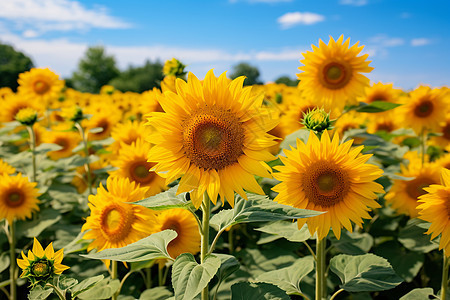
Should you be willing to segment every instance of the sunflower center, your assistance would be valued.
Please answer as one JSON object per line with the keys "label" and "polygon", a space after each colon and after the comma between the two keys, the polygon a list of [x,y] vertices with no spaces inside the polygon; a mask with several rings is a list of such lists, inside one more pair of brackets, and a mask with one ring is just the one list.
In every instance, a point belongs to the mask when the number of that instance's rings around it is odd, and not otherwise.
{"label": "sunflower center", "polygon": [[16,207],[20,206],[24,202],[25,198],[23,194],[17,191],[13,191],[8,194],[6,194],[6,205],[10,207]]}
{"label": "sunflower center", "polygon": [[374,94],[371,98],[370,96],[369,103],[377,101],[387,101],[387,99],[385,95],[381,94]]}
{"label": "sunflower center", "polygon": [[108,130],[109,126],[109,122],[106,120],[102,120],[94,127],[98,127],[103,129],[102,131],[93,133],[93,134],[98,136],[102,135]]}
{"label": "sunflower center", "polygon": [[101,227],[104,238],[111,242],[119,242],[126,238],[130,232],[134,217],[132,207],[125,207],[119,204],[115,203],[103,209],[100,219],[101,221]]}
{"label": "sunflower center", "polygon": [[406,191],[407,193],[412,199],[417,200],[418,197],[422,195],[426,194],[426,192],[423,188],[436,183],[432,179],[424,177],[418,177],[418,178],[408,181],[406,187]]}
{"label": "sunflower center", "polygon": [[50,86],[46,81],[42,80],[36,80],[34,83],[33,88],[36,93],[40,95],[42,95],[46,93],[50,90]]}
{"label": "sunflower center", "polygon": [[385,123],[380,123],[376,125],[376,131],[382,131],[391,132],[393,129],[393,125],[392,123],[384,122]]}
{"label": "sunflower center", "polygon": [[151,182],[154,178],[154,172],[148,171],[152,168],[152,164],[147,162],[145,160],[143,161],[139,161],[132,165],[130,169],[130,178],[138,183],[143,184]]}
{"label": "sunflower center", "polygon": [[205,106],[194,112],[190,118],[183,122],[183,148],[187,156],[193,164],[200,168],[220,170],[237,162],[237,160],[243,153],[243,146],[245,137],[244,130],[239,120],[231,111],[222,109]]}
{"label": "sunflower center", "polygon": [[343,200],[349,191],[350,183],[346,172],[337,166],[325,161],[318,161],[308,167],[303,178],[304,191],[307,198],[316,205],[323,207],[331,207]]}
{"label": "sunflower center", "polygon": [[39,277],[43,277],[49,275],[49,271],[50,269],[48,264],[46,260],[45,263],[41,260],[33,264],[32,270],[34,275]]}
{"label": "sunflower center", "polygon": [[434,108],[433,103],[433,102],[427,99],[423,100],[415,107],[414,113],[417,117],[424,118],[425,118],[432,114]]}
{"label": "sunflower center", "polygon": [[450,140],[450,123],[446,123],[446,124],[442,130],[443,136],[446,140]]}
{"label": "sunflower center", "polygon": [[63,149],[58,150],[61,151],[63,151],[68,145],[68,141],[65,139],[60,138],[56,140],[55,143],[56,144],[62,147]]}
{"label": "sunflower center", "polygon": [[331,89],[338,89],[342,88],[347,85],[350,80],[352,75],[351,68],[341,63],[335,62],[327,63],[323,69],[322,83],[328,88]]}

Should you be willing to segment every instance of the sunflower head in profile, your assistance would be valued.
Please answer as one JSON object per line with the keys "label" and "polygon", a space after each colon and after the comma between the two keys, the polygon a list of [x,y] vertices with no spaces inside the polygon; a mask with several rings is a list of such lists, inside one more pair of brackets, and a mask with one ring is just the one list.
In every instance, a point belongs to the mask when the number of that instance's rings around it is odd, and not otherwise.
{"label": "sunflower head in profile", "polygon": [[421,134],[424,130],[428,132],[438,132],[440,123],[445,122],[446,114],[448,111],[448,106],[449,102],[446,94],[442,89],[432,88],[425,86],[421,86],[410,92],[403,105],[397,108],[401,118],[403,126],[412,128],[417,134]]}
{"label": "sunflower head in profile", "polygon": [[167,184],[182,176],[177,193],[189,192],[194,205],[198,208],[206,191],[210,198],[215,204],[218,196],[234,205],[234,191],[247,198],[244,189],[263,195],[263,191],[252,174],[269,177],[269,167],[263,162],[275,159],[267,149],[277,144],[267,132],[277,125],[278,119],[273,119],[265,110],[261,110],[263,95],[251,97],[251,87],[243,88],[243,76],[229,82],[224,72],[218,79],[215,75],[210,70],[202,83],[190,72],[187,82],[178,78],[175,85],[178,93],[166,92],[157,99],[166,113],[149,113],[148,124],[156,130],[146,139],[155,145],[149,152],[150,161],[157,163],[152,169],[165,175]]}
{"label": "sunflower head in profile", "polygon": [[97,190],[97,194],[89,196],[90,217],[89,215],[81,230],[86,232],[83,238],[93,240],[88,247],[88,251],[95,248],[99,251],[111,248],[120,248],[137,241],[155,232],[156,218],[152,210],[142,206],[126,203],[138,201],[144,199],[147,188],[141,188],[133,182],[131,182],[126,178],[115,178],[109,177],[107,180],[107,190],[101,185]]}
{"label": "sunflower head in profile", "polygon": [[17,259],[17,263],[23,271],[20,277],[22,278],[26,278],[31,281],[31,286],[34,286],[39,283],[45,283],[51,279],[56,275],[60,275],[65,270],[69,269],[69,267],[61,264],[63,259],[63,248],[55,252],[51,242],[44,251],[44,249],[36,238],[34,238],[33,247],[31,251],[29,250],[26,257],[22,250],[22,259]]}
{"label": "sunflower head in profile", "polygon": [[398,175],[405,177],[410,177],[412,180],[402,180],[398,179],[394,180],[389,192],[385,196],[386,202],[400,214],[406,214],[412,218],[417,217],[418,213],[417,207],[418,203],[417,202],[418,198],[426,193],[425,188],[433,184],[438,184],[440,180],[440,168],[439,164],[426,162],[422,166],[421,159],[416,152],[408,152],[405,156],[409,161],[409,165],[401,165],[401,173]]}
{"label": "sunflower head in profile", "polygon": [[15,176],[10,176],[6,174],[0,175],[0,220],[5,219],[10,223],[12,223],[14,219],[19,219],[24,220],[31,217],[33,211],[39,211],[38,203],[40,202],[37,198],[39,195],[38,190],[36,187],[37,183],[33,182],[29,182],[27,177],[23,177],[20,173]]}
{"label": "sunflower head in profile", "polygon": [[177,237],[169,243],[167,249],[170,256],[174,258],[183,253],[190,253],[194,255],[200,251],[200,236],[197,223],[194,216],[188,211],[184,209],[170,209],[159,212],[157,216],[157,221],[160,228],[156,231],[161,231],[169,229],[173,230],[177,232]]}
{"label": "sunflower head in profile", "polygon": [[52,101],[57,100],[60,92],[64,86],[64,81],[59,79],[59,76],[47,68],[43,69],[34,68],[29,71],[20,74],[18,81],[19,85],[18,90],[19,93],[28,98],[35,100],[36,103],[43,103],[48,104]]}
{"label": "sunflower head in profile", "polygon": [[324,131],[320,140],[311,131],[306,145],[297,138],[297,147],[290,150],[285,150],[286,157],[280,156],[284,166],[275,167],[279,172],[274,174],[275,178],[282,181],[272,189],[279,193],[273,201],[299,208],[327,212],[316,217],[297,220],[300,229],[306,222],[311,234],[317,233],[319,239],[326,237],[331,227],[335,235],[339,240],[342,226],[352,232],[351,221],[362,227],[363,220],[372,218],[367,212],[372,208],[378,208],[377,197],[376,193],[384,193],[383,186],[373,181],[381,176],[383,172],[379,167],[366,163],[371,155],[361,155],[362,146],[351,149],[352,140],[339,145],[339,138],[336,133],[331,141],[328,131]]}
{"label": "sunflower head in profile", "polygon": [[151,148],[151,144],[139,138],[138,140],[129,145],[124,144],[119,152],[118,160],[112,162],[112,165],[120,169],[113,171],[110,173],[112,177],[127,178],[132,182],[134,182],[141,187],[147,187],[148,189],[145,195],[146,198],[159,193],[166,188],[165,179],[154,172],[149,170],[154,166],[154,163],[148,162],[149,158],[148,154]]}
{"label": "sunflower head in profile", "polygon": [[319,40],[319,47],[312,45],[313,52],[308,51],[303,53],[304,59],[300,61],[305,65],[298,68],[304,72],[297,74],[300,81],[299,88],[303,90],[304,96],[313,99],[318,99],[317,106],[323,107],[327,110],[336,109],[342,110],[348,101],[354,101],[356,97],[364,94],[364,88],[369,85],[369,79],[360,73],[372,72],[373,68],[369,66],[370,61],[366,61],[368,54],[357,56],[362,50],[364,46],[358,46],[359,42],[349,48],[350,39],[345,40],[342,34],[336,42],[331,36],[327,46],[322,40]]}
{"label": "sunflower head in profile", "polygon": [[439,250],[444,249],[444,253],[446,256],[450,256],[450,234],[449,236],[450,228],[450,170],[443,167],[441,175],[441,184],[433,184],[426,188],[424,188],[427,193],[419,197],[417,209],[419,210],[418,214],[419,214],[418,218],[430,222],[431,224],[426,234],[431,234],[431,239],[435,238],[441,233],[441,238],[439,244]]}
{"label": "sunflower head in profile", "polygon": [[16,171],[16,169],[0,158],[0,176],[3,175],[10,175],[15,173]]}

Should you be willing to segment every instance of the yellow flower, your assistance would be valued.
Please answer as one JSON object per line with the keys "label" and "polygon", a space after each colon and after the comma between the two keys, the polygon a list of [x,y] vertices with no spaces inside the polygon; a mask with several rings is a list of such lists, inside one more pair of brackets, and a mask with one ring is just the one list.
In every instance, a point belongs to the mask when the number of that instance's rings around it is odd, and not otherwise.
{"label": "yellow flower", "polygon": [[135,142],[139,139],[143,139],[152,132],[150,126],[144,126],[144,123],[135,121],[128,120],[124,123],[117,123],[113,128],[111,133],[111,137],[115,140],[110,146],[113,153],[116,155],[118,154],[120,149],[125,145],[130,145]]}
{"label": "yellow flower", "polygon": [[450,112],[448,112],[444,121],[439,124],[439,128],[435,132],[443,135],[437,136],[432,136],[430,139],[430,144],[439,146],[447,151],[450,151]]}
{"label": "yellow flower", "polygon": [[16,169],[15,168],[11,166],[0,158],[0,175],[10,175],[15,173],[16,171]]}
{"label": "yellow flower", "polygon": [[330,35],[330,40],[327,46],[322,40],[319,40],[319,47],[312,45],[313,52],[308,51],[303,53],[304,59],[300,61],[305,65],[298,68],[303,72],[297,75],[300,81],[299,88],[302,89],[305,97],[318,100],[317,105],[328,110],[336,108],[342,110],[348,100],[353,101],[359,96],[364,93],[364,88],[369,85],[369,79],[360,73],[372,72],[373,68],[369,66],[370,61],[366,61],[368,54],[357,56],[362,50],[363,46],[358,46],[359,42],[349,48],[350,38],[344,42],[344,38],[342,34],[336,42]]}
{"label": "yellow flower", "polygon": [[[366,122],[366,116],[360,113],[358,113],[354,111],[350,111],[350,112],[344,114],[339,118],[337,120],[334,125],[336,131],[339,135],[342,138],[345,132],[351,129],[358,129],[362,127]],[[359,138],[356,138],[354,141],[355,144],[359,144],[363,141]]]}
{"label": "yellow flower", "polygon": [[179,78],[184,76],[187,73],[184,71],[185,65],[183,64],[178,60],[174,58],[170,59],[172,60],[167,60],[164,65],[163,70],[164,75],[167,76],[175,76]]}
{"label": "yellow flower", "polygon": [[372,217],[367,213],[372,208],[378,208],[377,197],[375,193],[383,193],[383,186],[373,181],[382,175],[383,171],[375,165],[365,164],[371,155],[361,155],[362,146],[351,149],[352,140],[339,145],[339,138],[336,133],[331,141],[328,132],[324,131],[320,141],[311,131],[306,145],[298,139],[296,149],[284,150],[286,157],[280,156],[284,166],[274,167],[281,172],[274,173],[274,177],[282,182],[272,189],[279,193],[273,201],[299,208],[327,212],[315,217],[298,220],[298,227],[301,228],[306,222],[311,234],[317,233],[319,239],[326,237],[331,227],[337,239],[339,240],[342,226],[352,232],[351,221],[362,227],[363,218],[368,219]]}
{"label": "yellow flower", "polygon": [[120,248],[137,241],[155,232],[156,218],[153,212],[149,209],[142,206],[126,203],[138,201],[144,199],[147,188],[140,188],[134,182],[130,182],[127,178],[113,178],[109,177],[107,180],[107,191],[101,184],[97,191],[97,195],[89,195],[89,205],[91,213],[87,218],[85,223],[82,228],[82,232],[87,231],[83,238],[93,240],[88,247],[88,251],[95,248],[99,251],[111,248]]}
{"label": "yellow flower", "polygon": [[6,174],[0,175],[0,220],[6,218],[9,223],[12,223],[14,219],[18,219],[25,220],[25,218],[30,218],[33,211],[39,211],[38,203],[40,202],[37,198],[39,195],[38,190],[36,187],[37,183],[33,182],[29,182],[27,177],[23,177],[20,172],[17,176],[10,176]]}
{"label": "yellow flower", "polygon": [[132,182],[134,182],[141,187],[147,187],[148,189],[145,195],[146,198],[159,193],[166,188],[165,179],[154,172],[149,170],[156,164],[148,162],[149,158],[149,152],[151,148],[151,144],[140,139],[139,139],[130,145],[123,144],[122,149],[119,151],[118,160],[112,162],[112,165],[120,169],[113,171],[110,173],[112,177],[127,178]]}
{"label": "yellow flower", "polygon": [[16,94],[8,94],[5,99],[1,101],[0,117],[0,121],[5,122],[10,122],[14,121],[17,114],[23,109],[30,108],[38,112],[41,112],[43,107],[33,102],[30,102],[30,100],[23,97],[21,97]]}
{"label": "yellow flower", "polygon": [[29,107],[21,109],[17,114],[16,113],[15,119],[23,125],[27,126],[31,126],[36,123],[38,116],[38,115],[37,111],[32,108]]}
{"label": "yellow flower", "polygon": [[423,188],[426,190],[427,194],[420,196],[418,202],[420,203],[417,207],[419,214],[418,218],[419,218],[432,223],[431,224],[426,234],[431,234],[431,239],[435,238],[441,233],[441,238],[439,244],[439,250],[444,249],[444,253],[446,256],[450,256],[450,170],[443,168],[441,176],[441,185],[435,184],[431,185],[427,188]]}
{"label": "yellow flower", "polygon": [[64,86],[64,81],[59,79],[59,76],[47,68],[43,69],[34,68],[29,71],[19,74],[18,84],[19,82],[18,92],[24,96],[33,99],[36,103],[40,103],[47,104],[53,100],[58,99],[60,91]]}
{"label": "yellow flower", "polygon": [[158,100],[166,113],[149,113],[148,123],[157,131],[146,139],[155,145],[149,152],[150,161],[157,163],[153,169],[166,178],[166,185],[182,175],[177,192],[189,192],[194,205],[198,208],[206,191],[213,203],[216,203],[218,194],[234,206],[234,191],[247,198],[243,189],[263,195],[263,191],[252,174],[269,177],[269,167],[263,162],[273,160],[274,156],[266,149],[276,144],[273,137],[266,132],[275,127],[278,121],[265,112],[261,112],[262,95],[258,97],[250,97],[251,87],[243,88],[243,77],[238,78],[229,83],[224,72],[218,79],[214,76],[213,72],[209,70],[202,84],[191,72],[187,83],[179,78],[176,82],[178,94],[166,91]]}
{"label": "yellow flower", "polygon": [[72,156],[73,154],[72,150],[81,142],[81,138],[79,133],[71,131],[57,131],[59,129],[68,128],[64,126],[65,127],[59,127],[53,128],[55,131],[47,131],[42,139],[46,143],[51,143],[56,144],[62,147],[62,149],[54,151],[49,151],[47,154],[51,159],[56,160],[67,157]]}
{"label": "yellow flower", "polygon": [[402,90],[393,88],[393,84],[391,83],[384,84],[380,82],[372,84],[370,87],[365,87],[365,96],[358,97],[358,101],[367,103],[369,104],[376,101],[382,101],[394,103],[399,103],[400,97]]}
{"label": "yellow flower", "polygon": [[[102,112],[95,113],[90,120],[85,119],[82,124],[86,129],[88,133],[88,138],[90,141],[97,140],[102,140],[110,137],[111,132],[116,123],[120,121],[120,115],[113,110],[103,108]],[[91,132],[89,131],[97,127],[100,131]]]}
{"label": "yellow flower", "polygon": [[[76,172],[74,178],[73,178],[71,183],[77,188],[77,192],[81,194],[85,192],[88,187],[87,182],[88,182],[86,169],[85,166],[81,166],[76,168]],[[97,177],[94,171],[97,170],[101,169],[107,166],[104,160],[98,160],[90,164],[91,176],[92,187],[93,185],[94,187],[96,180],[97,182]]]}
{"label": "yellow flower", "polygon": [[194,216],[189,211],[182,209],[168,209],[160,212],[157,216],[157,221],[160,228],[156,231],[162,231],[168,229],[174,230],[178,233],[177,237],[168,244],[168,251],[171,257],[175,258],[182,253],[190,253],[195,255],[200,249],[200,236],[197,223]]}

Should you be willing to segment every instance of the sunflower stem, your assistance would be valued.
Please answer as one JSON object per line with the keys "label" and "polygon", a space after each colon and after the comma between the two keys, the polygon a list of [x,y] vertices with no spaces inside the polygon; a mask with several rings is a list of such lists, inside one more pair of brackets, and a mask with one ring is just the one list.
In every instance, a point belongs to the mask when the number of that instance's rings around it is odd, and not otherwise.
{"label": "sunflower stem", "polygon": [[234,251],[233,234],[233,228],[232,226],[228,232],[228,240],[229,248],[229,252],[231,255]]}
{"label": "sunflower stem", "polygon": [[310,253],[313,257],[316,262],[317,260],[316,256],[314,252],[310,246],[306,241],[303,241],[303,244],[306,246]]}
{"label": "sunflower stem", "polygon": [[55,292],[60,300],[65,300],[65,296],[63,294],[55,285],[48,283],[45,285],[52,287]]}
{"label": "sunflower stem", "polygon": [[443,252],[443,270],[442,274],[441,293],[441,300],[446,300],[446,296],[448,287],[448,277],[450,261],[449,257],[447,257],[447,254],[445,250]]}
{"label": "sunflower stem", "polygon": [[325,261],[325,257],[326,237],[320,240],[318,236],[317,238],[316,249],[316,285],[315,289],[316,291],[316,295],[315,299],[318,300],[322,300],[325,298],[326,290],[325,266],[326,267]]}
{"label": "sunflower stem", "polygon": [[[209,252],[209,233],[210,205],[210,201],[209,197],[205,191],[202,206],[203,213],[202,215],[202,219],[201,242],[201,249],[200,260],[202,264]],[[209,300],[209,289],[208,285],[202,290],[201,297],[202,300]]]}
{"label": "sunflower stem", "polygon": [[334,293],[330,299],[330,300],[334,300],[336,296],[342,292],[343,291],[345,290],[341,288],[342,289],[340,289]]}
{"label": "sunflower stem", "polygon": [[158,264],[158,284],[159,286],[163,286],[164,285],[163,278],[163,267],[160,267]]}
{"label": "sunflower stem", "polygon": [[[113,260],[111,262],[111,279],[113,279],[113,280],[118,278],[118,262]],[[113,294],[112,299],[113,300],[117,300],[118,295],[120,291],[119,289],[117,292]]]}
{"label": "sunflower stem", "polygon": [[151,270],[151,269],[152,268],[148,267],[146,268],[145,269],[145,281],[146,289],[150,289],[152,285]]}
{"label": "sunflower stem", "polygon": [[14,219],[9,225],[9,232],[10,236],[9,240],[10,244],[10,295],[9,299],[12,300],[16,300],[16,268],[15,247],[16,242],[15,231],[15,224]]}
{"label": "sunflower stem", "polygon": [[83,128],[79,122],[75,122],[75,126],[78,130],[82,138],[83,142],[84,149],[85,155],[85,168],[87,179],[87,183],[89,194],[90,196],[92,193],[92,179],[90,166],[89,161],[89,153],[87,140],[87,136]]}
{"label": "sunflower stem", "polygon": [[36,144],[36,136],[34,130],[32,126],[28,126],[26,127],[29,134],[30,140],[29,142],[32,156],[32,175],[31,180],[32,182],[36,182],[36,173],[37,175],[36,166],[36,150],[35,152]]}

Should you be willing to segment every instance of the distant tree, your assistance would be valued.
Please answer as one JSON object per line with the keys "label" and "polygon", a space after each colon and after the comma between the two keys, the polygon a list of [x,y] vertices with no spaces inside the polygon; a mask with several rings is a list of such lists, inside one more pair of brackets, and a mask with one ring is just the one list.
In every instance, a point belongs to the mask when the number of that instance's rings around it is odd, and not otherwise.
{"label": "distant tree", "polygon": [[164,77],[162,70],[163,70],[163,66],[161,62],[157,61],[153,63],[147,60],[143,67],[135,67],[131,66],[125,71],[121,72],[119,76],[111,80],[108,84],[112,85],[117,89],[123,92],[129,91],[134,92],[140,93],[144,91],[152,89],[154,87],[160,87],[160,83]]}
{"label": "distant tree", "polygon": [[101,87],[109,83],[114,78],[118,76],[120,72],[116,66],[115,57],[106,55],[104,47],[100,46],[93,47],[89,47],[85,53],[85,56],[79,61],[78,70],[73,73],[72,77],[68,83],[76,89],[83,92],[98,93]]}
{"label": "distant tree", "polygon": [[17,79],[20,73],[28,71],[33,68],[33,64],[32,60],[21,52],[15,50],[12,46],[5,44],[0,43],[0,87],[9,87],[16,92],[18,85]]}
{"label": "distant tree", "polygon": [[275,83],[280,84],[284,84],[288,86],[297,86],[299,82],[299,80],[293,79],[288,76],[282,76],[275,80]]}
{"label": "distant tree", "polygon": [[230,76],[230,78],[234,79],[240,76],[245,76],[247,77],[244,82],[244,85],[247,85],[262,84],[262,83],[259,78],[260,74],[258,68],[244,62],[242,62],[232,67],[233,68],[233,72]]}

